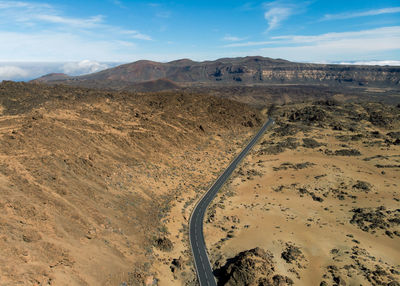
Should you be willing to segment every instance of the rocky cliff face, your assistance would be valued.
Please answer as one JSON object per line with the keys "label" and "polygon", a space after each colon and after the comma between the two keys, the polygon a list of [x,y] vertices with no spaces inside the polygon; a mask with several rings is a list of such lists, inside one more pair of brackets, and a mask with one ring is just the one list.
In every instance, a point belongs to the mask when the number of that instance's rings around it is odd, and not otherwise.
{"label": "rocky cliff face", "polygon": [[51,83],[63,83],[82,86],[95,86],[99,87],[108,86],[113,88],[122,89],[135,83],[165,79],[184,85],[212,85],[231,84],[235,85],[258,84],[312,84],[358,86],[381,86],[400,87],[400,67],[332,65],[295,63],[279,59],[273,59],[261,57],[246,57],[242,58],[225,58],[214,61],[196,62],[187,59],[164,63],[145,61],[139,61],[88,75],[75,77],[55,78],[51,76],[44,76],[36,81]]}

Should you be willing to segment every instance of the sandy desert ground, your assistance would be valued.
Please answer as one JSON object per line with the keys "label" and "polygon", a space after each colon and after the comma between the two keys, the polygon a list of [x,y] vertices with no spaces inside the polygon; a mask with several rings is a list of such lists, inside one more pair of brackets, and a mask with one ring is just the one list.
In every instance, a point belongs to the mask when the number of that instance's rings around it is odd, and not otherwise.
{"label": "sandy desert ground", "polygon": [[[208,96],[180,92],[145,94],[126,93],[34,84],[3,82],[0,86],[0,248],[0,285],[197,285],[188,242],[188,221],[195,202],[256,131],[266,115],[243,104]],[[219,285],[399,285],[400,277],[400,107],[376,103],[348,103],[332,100],[314,102],[276,106],[271,112],[277,123],[264,136],[234,174],[208,210],[205,227],[206,240]]]}
{"label": "sandy desert ground", "polygon": [[206,242],[220,285],[399,285],[400,281],[400,131],[400,107],[385,106],[378,103],[363,104],[341,103],[332,100],[315,103],[295,104],[277,107],[273,113],[276,120],[275,128],[269,131],[251,153],[209,209],[205,227]]}

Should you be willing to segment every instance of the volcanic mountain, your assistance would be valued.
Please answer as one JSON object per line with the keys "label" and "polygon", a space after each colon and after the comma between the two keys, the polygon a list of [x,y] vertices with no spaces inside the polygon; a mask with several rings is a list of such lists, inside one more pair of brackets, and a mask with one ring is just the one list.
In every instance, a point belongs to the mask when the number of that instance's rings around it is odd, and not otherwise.
{"label": "volcanic mountain", "polygon": [[[144,60],[122,65],[95,73],[81,76],[46,75],[34,81],[49,83],[60,83],[77,86],[116,89],[120,90],[127,89],[135,89],[135,84],[163,79],[160,89],[164,89],[165,79],[174,82],[181,86],[240,85],[300,84],[307,85],[348,86],[400,87],[400,67],[383,66],[367,66],[297,63],[279,59],[274,59],[257,56],[252,57],[230,58],[224,58],[213,61],[194,62],[188,59],[184,59],[163,63]],[[167,89],[176,88],[172,82]],[[154,83],[150,85],[154,92]]]}

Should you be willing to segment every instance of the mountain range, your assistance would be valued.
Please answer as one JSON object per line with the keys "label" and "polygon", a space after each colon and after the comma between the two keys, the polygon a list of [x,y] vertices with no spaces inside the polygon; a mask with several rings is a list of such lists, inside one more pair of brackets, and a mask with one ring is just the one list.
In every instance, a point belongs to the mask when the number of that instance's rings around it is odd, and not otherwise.
{"label": "mountain range", "polygon": [[367,87],[389,87],[397,89],[400,85],[400,67],[388,66],[373,66],[301,63],[293,62],[281,59],[274,59],[257,56],[252,57],[224,58],[213,61],[198,62],[187,59],[178,60],[165,63],[143,60],[118,66],[95,73],[79,76],[69,76],[65,74],[48,74],[33,81],[54,84],[64,84],[85,87],[106,88],[120,90],[150,91],[170,89],[191,86],[216,86],[231,85],[235,86],[256,85],[289,85],[293,84],[330,86]]}

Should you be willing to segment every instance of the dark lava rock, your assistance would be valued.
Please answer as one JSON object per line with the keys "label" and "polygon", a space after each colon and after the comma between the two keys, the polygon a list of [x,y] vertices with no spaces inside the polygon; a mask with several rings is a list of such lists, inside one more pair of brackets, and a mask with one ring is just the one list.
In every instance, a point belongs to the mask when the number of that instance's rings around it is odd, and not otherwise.
{"label": "dark lava rock", "polygon": [[[276,275],[272,277],[273,283],[274,286],[293,285],[293,280],[288,277],[280,275]],[[271,285],[269,284],[264,284],[267,285]]]}
{"label": "dark lava rock", "polygon": [[371,232],[373,233],[379,230],[381,230],[387,235],[393,239],[395,233],[393,228],[397,228],[400,224],[400,209],[391,210],[387,210],[384,206],[374,208],[357,208],[352,210],[353,214],[354,213],[350,223],[357,225],[360,229],[366,232]]}
{"label": "dark lava rock", "polygon": [[343,142],[353,141],[357,141],[361,140],[364,136],[363,134],[357,134],[353,135],[340,135],[336,136],[337,139]]}
{"label": "dark lava rock", "polygon": [[393,118],[389,115],[381,111],[374,111],[370,113],[370,116],[369,121],[373,124],[377,126],[384,127],[390,127],[393,122]]}
{"label": "dark lava rock", "polygon": [[172,272],[176,272],[178,270],[182,270],[183,268],[183,264],[184,262],[182,257],[180,257],[177,259],[175,258],[172,260],[170,268]]}
{"label": "dark lava rock", "polygon": [[338,100],[330,99],[325,99],[327,100],[323,100],[315,101],[314,104],[315,105],[328,106],[333,107],[331,106],[336,106],[340,105],[340,102],[336,101]]}
{"label": "dark lava rock", "polygon": [[254,127],[254,125],[252,121],[250,120],[249,120],[245,122],[242,122],[242,125],[246,127],[252,127],[250,128]]}
{"label": "dark lava rock", "polygon": [[400,131],[396,131],[398,132],[391,132],[387,133],[387,137],[388,136],[394,139],[400,139]]}
{"label": "dark lava rock", "polygon": [[278,275],[274,273],[275,269],[273,261],[273,254],[258,247],[256,248],[241,252],[236,256],[227,260],[227,263],[221,268],[216,270],[215,273],[218,279],[218,285],[232,285],[238,286],[247,285],[251,286],[266,285],[291,285],[294,283],[290,278]]}
{"label": "dark lava rock", "polygon": [[296,126],[292,124],[284,124],[274,129],[274,135],[277,136],[291,136],[296,135],[299,131],[299,127]]}
{"label": "dark lava rock", "polygon": [[307,106],[303,108],[298,110],[293,111],[289,116],[289,120],[293,122],[300,121],[307,124],[312,124],[318,122],[322,122],[326,120],[327,119],[327,115],[325,111],[321,108],[317,106]]}
{"label": "dark lava rock", "polygon": [[354,188],[365,191],[366,192],[370,191],[371,189],[371,184],[368,183],[364,181],[359,181],[359,179],[355,185],[353,185],[353,189]]}
{"label": "dark lava rock", "polygon": [[274,172],[275,171],[291,169],[298,170],[310,167],[315,165],[314,163],[308,162],[293,164],[289,162],[284,162],[286,163],[282,163],[279,167],[273,167]]}
{"label": "dark lava rock", "polygon": [[297,141],[297,139],[292,137],[289,137],[284,140],[276,143],[274,142],[268,141],[264,141],[260,144],[264,147],[258,152],[262,155],[265,154],[271,155],[275,155],[283,152],[287,149],[292,149],[292,150],[297,148],[299,144]]}
{"label": "dark lava rock", "polygon": [[164,238],[160,238],[156,239],[155,244],[155,246],[159,249],[163,251],[171,251],[173,249],[173,245],[171,241],[171,240],[166,237],[162,237]]}
{"label": "dark lava rock", "polygon": [[277,145],[281,147],[281,148],[285,148],[293,150],[297,148],[299,145],[296,138],[292,137],[289,137],[282,141],[277,143]]}
{"label": "dark lava rock", "polygon": [[296,260],[303,255],[302,254],[301,249],[293,245],[288,245],[287,247],[281,254],[282,259],[284,259],[287,263],[291,263]]}
{"label": "dark lava rock", "polygon": [[341,285],[345,286],[346,284],[346,283],[342,277],[340,276],[336,276],[332,278],[334,279],[333,280],[336,284],[337,285]]}
{"label": "dark lava rock", "polygon": [[317,148],[324,145],[324,144],[317,141],[311,138],[303,138],[303,147],[308,148]]}
{"label": "dark lava rock", "polygon": [[361,155],[360,151],[359,151],[355,149],[343,149],[339,150],[336,150],[334,153],[334,155],[339,156],[359,156]]}

